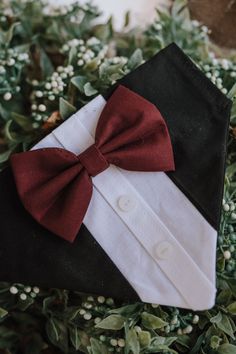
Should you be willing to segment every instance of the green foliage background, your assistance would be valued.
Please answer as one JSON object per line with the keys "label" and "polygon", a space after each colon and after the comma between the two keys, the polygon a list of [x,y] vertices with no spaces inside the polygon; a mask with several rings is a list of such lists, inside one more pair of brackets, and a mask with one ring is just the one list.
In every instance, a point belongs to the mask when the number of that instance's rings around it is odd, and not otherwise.
{"label": "green foliage background", "polygon": [[86,295],[65,290],[51,289],[47,290],[20,284],[0,283],[0,353],[24,353],[28,354],[49,353],[79,353],[100,354],[117,353],[132,354],[145,353],[231,354],[236,353],[235,327],[236,307],[236,232],[235,228],[236,218],[235,202],[236,186],[236,151],[235,147],[236,127],[236,61],[235,57],[222,58],[219,49],[215,55],[208,37],[208,29],[197,22],[190,19],[184,0],[177,0],[169,11],[157,11],[156,21],[144,30],[139,29],[127,30],[129,15],[125,17],[124,30],[120,33],[114,32],[111,18],[106,24],[94,25],[94,19],[100,15],[97,8],[89,4],[83,6],[78,3],[57,8],[51,8],[46,1],[12,0],[0,2],[0,168],[5,166],[11,153],[28,149],[37,141],[90,100],[99,92],[103,92],[118,79],[138,66],[174,40],[195,62],[218,87],[234,101],[231,117],[225,185],[225,195],[222,207],[222,219],[217,250],[217,298],[215,307],[211,310],[196,313],[170,307],[140,303],[125,304],[102,296]]}

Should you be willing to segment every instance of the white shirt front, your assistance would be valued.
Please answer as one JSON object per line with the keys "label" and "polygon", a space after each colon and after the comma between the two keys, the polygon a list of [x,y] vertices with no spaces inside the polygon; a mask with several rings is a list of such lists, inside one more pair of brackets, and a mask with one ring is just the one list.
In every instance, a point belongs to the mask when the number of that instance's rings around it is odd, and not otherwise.
{"label": "white shirt front", "polygon": [[[83,223],[138,294],[143,301],[165,305],[201,310],[213,307],[215,298],[215,262],[217,233],[188,199],[169,178],[164,172],[141,172],[125,171],[112,165],[107,169],[92,179],[94,188],[92,198]],[[94,143],[95,130],[102,110],[107,102],[101,95],[94,99],[37,144],[33,149],[49,147],[61,147],[78,154]]]}

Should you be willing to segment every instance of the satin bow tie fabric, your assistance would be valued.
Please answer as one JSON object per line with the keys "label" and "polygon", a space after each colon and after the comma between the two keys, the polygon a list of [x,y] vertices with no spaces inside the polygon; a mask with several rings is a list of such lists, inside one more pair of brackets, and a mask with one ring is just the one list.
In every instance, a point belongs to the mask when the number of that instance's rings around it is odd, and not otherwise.
{"label": "satin bow tie fabric", "polygon": [[86,150],[77,156],[72,152],[59,148],[45,148],[11,155],[10,161],[19,197],[25,208],[40,224],[57,235],[70,242],[74,241],[82,223],[91,199],[93,187],[92,178],[106,170],[112,164],[120,168],[132,171],[170,171],[175,169],[171,141],[165,121],[155,106],[144,98],[123,86],[119,86],[108,101],[100,116],[96,130],[95,143]]}

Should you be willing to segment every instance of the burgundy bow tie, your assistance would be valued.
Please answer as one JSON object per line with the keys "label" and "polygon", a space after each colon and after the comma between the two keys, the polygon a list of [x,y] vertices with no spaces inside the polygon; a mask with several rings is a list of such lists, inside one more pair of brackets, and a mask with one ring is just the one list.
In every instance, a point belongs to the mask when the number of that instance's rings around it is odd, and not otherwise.
{"label": "burgundy bow tie", "polygon": [[83,220],[91,199],[93,186],[91,178],[106,170],[111,163],[123,169],[134,171],[167,171],[174,170],[174,163],[172,147],[167,127],[160,113],[153,104],[123,86],[119,86],[108,101],[102,112],[97,125],[94,144],[77,156],[72,152],[59,148],[45,148],[11,155],[10,160],[19,196],[26,210],[42,225],[59,236],[71,242],[75,239]]}

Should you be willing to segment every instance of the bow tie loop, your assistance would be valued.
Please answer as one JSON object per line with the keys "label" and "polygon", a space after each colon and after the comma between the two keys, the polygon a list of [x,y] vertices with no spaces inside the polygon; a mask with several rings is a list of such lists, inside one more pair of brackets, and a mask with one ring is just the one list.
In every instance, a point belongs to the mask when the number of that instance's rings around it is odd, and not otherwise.
{"label": "bow tie loop", "polygon": [[78,155],[79,160],[81,164],[86,170],[89,176],[94,177],[98,174],[99,174],[105,170],[109,167],[109,164],[100,150],[95,144],[93,144],[83,152],[82,153]]}

